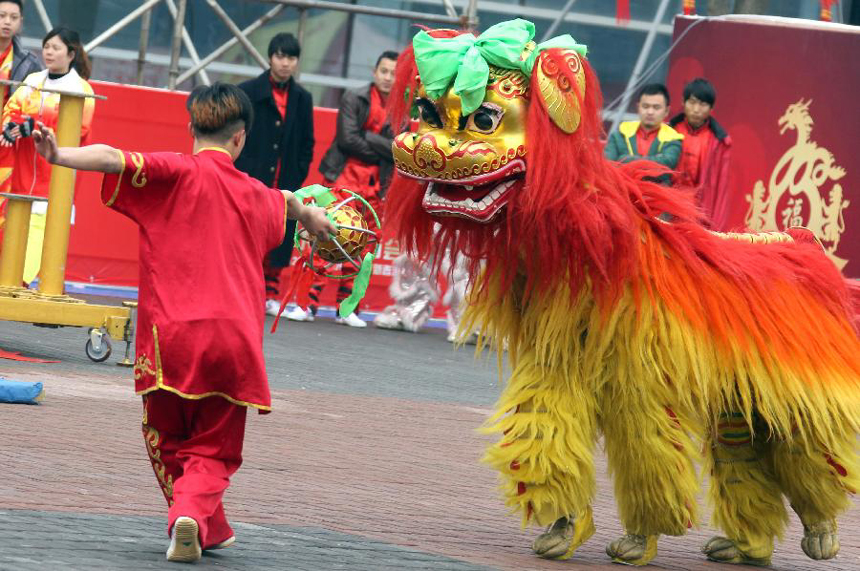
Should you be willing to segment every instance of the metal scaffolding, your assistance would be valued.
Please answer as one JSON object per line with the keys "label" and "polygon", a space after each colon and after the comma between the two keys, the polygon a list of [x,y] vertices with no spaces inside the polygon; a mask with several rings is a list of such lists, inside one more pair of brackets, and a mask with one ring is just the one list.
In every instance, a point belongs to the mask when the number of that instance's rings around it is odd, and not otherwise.
{"label": "metal scaffolding", "polygon": [[[195,75],[207,86],[211,83],[205,68],[238,43],[262,69],[268,68],[268,60],[250,43],[249,35],[279,14],[287,7],[295,7],[299,13],[298,37],[300,42],[304,38],[307,19],[307,11],[311,9],[322,9],[342,12],[412,20],[432,24],[446,24],[472,30],[476,29],[478,24],[477,11],[478,0],[467,0],[459,14],[451,0],[439,0],[445,12],[444,16],[413,11],[343,3],[327,0],[255,0],[262,3],[276,4],[275,7],[241,30],[216,0],[206,0],[206,4],[231,33],[233,37],[204,58],[200,58],[195,46],[185,26],[187,0],[143,0],[141,4],[84,46],[87,52],[92,52],[137,19],[141,17],[141,33],[137,61],[137,75],[138,83],[142,81],[147,52],[152,10],[162,2],[166,4],[174,23],[170,54],[168,89],[175,90],[178,85]],[[32,0],[46,29],[50,30],[51,24],[41,0]],[[191,68],[183,72],[179,70],[180,57],[183,45],[192,62]]]}
{"label": "metal scaffolding", "polygon": [[[148,58],[149,36],[153,9],[161,3],[165,4],[173,21],[173,33],[169,52],[167,88],[173,90],[193,76],[206,85],[212,84],[206,70],[210,67],[222,72],[228,69],[247,68],[233,64],[220,63],[216,60],[238,44],[262,70],[268,68],[268,61],[254,46],[248,38],[253,33],[289,8],[295,8],[299,14],[297,34],[300,42],[305,39],[308,10],[328,10],[357,15],[366,15],[411,20],[419,23],[448,25],[463,29],[476,30],[478,25],[478,0],[415,0],[413,4],[442,7],[444,14],[438,14],[326,0],[252,0],[262,4],[273,4],[272,8],[244,28],[239,28],[217,0],[206,0],[204,4],[231,33],[230,39],[204,57],[200,57],[184,22],[188,0],[140,0],[139,5],[89,42],[84,48],[89,52],[103,50],[108,53],[121,51],[103,48],[103,44],[136,20],[141,19],[140,38],[137,55],[137,83],[142,83],[146,65],[153,60],[164,61],[164,56],[156,55]],[[662,23],[670,0],[661,0],[652,21],[634,20],[626,23],[625,27],[631,31],[646,32],[641,49],[622,100],[615,113],[610,116],[617,122],[624,116],[631,94],[650,55],[656,34],[671,34],[672,25]],[[614,27],[620,25],[614,18],[572,11],[576,0],[567,0],[560,9],[529,7],[529,13],[534,17],[551,21],[543,36],[544,40],[553,35],[560,25],[574,22],[584,25]],[[524,7],[517,4],[495,0],[481,0],[482,9],[513,16],[520,16]],[[304,78],[308,83],[338,87],[350,87],[356,80],[307,73]],[[42,0],[32,0],[46,31],[52,26]],[[180,57],[184,46],[188,59]]]}

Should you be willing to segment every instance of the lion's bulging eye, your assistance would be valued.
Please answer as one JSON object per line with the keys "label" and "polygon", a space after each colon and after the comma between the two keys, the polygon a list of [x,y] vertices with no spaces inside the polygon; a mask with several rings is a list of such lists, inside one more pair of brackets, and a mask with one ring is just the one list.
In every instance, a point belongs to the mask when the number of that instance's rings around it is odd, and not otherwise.
{"label": "lion's bulging eye", "polygon": [[500,107],[488,103],[484,103],[474,112],[470,115],[466,127],[467,129],[481,133],[488,134],[493,133],[498,127],[504,113]]}
{"label": "lion's bulging eye", "polygon": [[494,126],[494,121],[492,116],[487,113],[483,112],[477,112],[474,117],[474,123],[477,128],[481,130],[491,130]]}
{"label": "lion's bulging eye", "polygon": [[435,105],[429,100],[424,98],[421,98],[415,101],[419,111],[420,119],[433,128],[442,128],[443,124]]}

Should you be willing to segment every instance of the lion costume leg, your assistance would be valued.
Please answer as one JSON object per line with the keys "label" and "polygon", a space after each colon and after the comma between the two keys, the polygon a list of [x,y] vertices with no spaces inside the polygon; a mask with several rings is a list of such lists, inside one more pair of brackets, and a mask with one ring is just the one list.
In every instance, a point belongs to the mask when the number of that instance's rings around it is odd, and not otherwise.
{"label": "lion costume leg", "polygon": [[533,548],[537,556],[553,559],[566,559],[594,533],[591,505],[596,489],[593,454],[597,434],[594,395],[576,383],[571,375],[538,366],[533,349],[517,359],[513,374],[498,403],[498,411],[489,421],[488,431],[504,433],[502,440],[488,449],[484,460],[500,472],[507,504],[522,513],[524,524],[551,525],[550,529],[536,539]]}
{"label": "lion costume leg", "polygon": [[697,457],[696,448],[689,436],[689,424],[683,420],[654,393],[647,393],[611,385],[604,391],[601,410],[603,431],[610,470],[613,475],[615,492],[620,518],[628,534],[610,543],[606,552],[616,562],[635,565],[645,565],[656,556],[658,535],[683,535],[696,519],[696,497],[698,485],[693,459]]}
{"label": "lion costume leg", "polygon": [[851,506],[849,495],[860,488],[860,481],[853,439],[844,438],[837,441],[831,450],[799,440],[790,442],[782,440],[769,443],[766,456],[779,487],[788,498],[804,526],[804,535],[801,546],[806,555],[815,560],[830,559],[836,556],[840,547],[836,524],[836,516]]}
{"label": "lion costume leg", "polygon": [[754,565],[769,565],[775,537],[781,537],[787,520],[787,515],[779,488],[760,449],[754,439],[748,422],[741,413],[731,412],[719,415],[706,446],[707,461],[706,466],[711,472],[710,499],[714,509],[713,514],[715,525],[726,533],[726,537],[719,536],[711,538],[703,548],[703,552],[713,561]]}

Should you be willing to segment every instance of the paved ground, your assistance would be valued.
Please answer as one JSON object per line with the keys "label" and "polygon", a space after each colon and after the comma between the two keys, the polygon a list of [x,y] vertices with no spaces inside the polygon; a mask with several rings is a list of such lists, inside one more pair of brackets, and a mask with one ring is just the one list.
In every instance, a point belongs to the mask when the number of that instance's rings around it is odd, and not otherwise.
{"label": "paved ground", "polygon": [[[531,557],[528,547],[537,530],[520,530],[518,519],[508,516],[495,491],[495,474],[478,462],[487,439],[476,431],[500,390],[494,356],[477,363],[468,349],[455,352],[439,330],[415,335],[373,330],[354,330],[322,320],[311,324],[288,324],[265,341],[275,407],[272,416],[249,415],[245,461],[225,499],[237,532],[236,546],[204,557],[198,569],[331,569],[534,570],[613,569],[602,550],[620,532],[607,479],[601,478],[595,512],[598,533],[568,562],[544,562]],[[105,364],[93,364],[83,355],[84,331],[77,329],[45,330],[22,324],[0,323],[0,348],[62,361],[54,365],[0,361],[0,375],[9,379],[44,381],[48,396],[41,406],[0,405],[0,570],[109,569],[176,569],[165,561],[165,507],[149,465],[139,431],[140,401],[133,394],[130,371],[113,365],[122,348]],[[775,570],[860,570],[860,514],[856,508],[841,520],[842,553],[838,560],[815,565],[799,549],[800,526],[795,519],[774,558]],[[653,568],[669,570],[730,568],[704,562],[697,549],[713,532],[705,527],[681,538],[664,538]],[[602,457],[598,472],[606,473]]]}

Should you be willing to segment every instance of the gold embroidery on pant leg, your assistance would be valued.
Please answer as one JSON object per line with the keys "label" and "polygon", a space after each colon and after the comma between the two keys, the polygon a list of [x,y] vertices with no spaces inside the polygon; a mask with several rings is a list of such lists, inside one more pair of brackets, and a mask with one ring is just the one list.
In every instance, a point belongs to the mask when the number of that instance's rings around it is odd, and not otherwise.
{"label": "gold embroidery on pant leg", "polygon": [[161,451],[158,447],[160,442],[160,433],[154,428],[144,424],[142,427],[147,449],[154,471],[162,489],[164,495],[170,506],[173,506],[173,476],[166,473],[166,467],[161,457]]}
{"label": "gold embroidery on pant leg", "polygon": [[139,380],[144,376],[156,376],[156,371],[152,369],[152,361],[144,354],[137,357],[133,370],[135,380]]}

